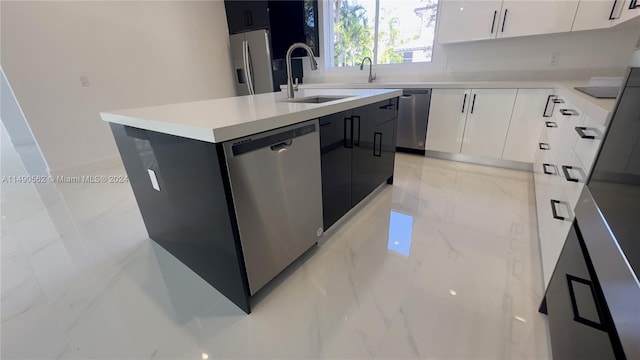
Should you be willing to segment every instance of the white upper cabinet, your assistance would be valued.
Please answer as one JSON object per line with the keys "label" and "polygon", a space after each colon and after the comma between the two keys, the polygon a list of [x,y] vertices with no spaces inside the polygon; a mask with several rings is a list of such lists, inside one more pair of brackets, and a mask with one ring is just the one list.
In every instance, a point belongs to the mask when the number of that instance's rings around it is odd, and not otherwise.
{"label": "white upper cabinet", "polygon": [[426,141],[426,149],[429,150],[454,153],[460,152],[467,114],[470,101],[470,89],[433,89],[431,98]]}
{"label": "white upper cabinet", "polygon": [[511,118],[517,91],[516,89],[473,89],[470,98],[469,111],[466,122],[461,153],[469,155],[496,158],[501,158]]}
{"label": "white upper cabinet", "polygon": [[450,43],[488,39],[495,38],[497,33],[499,20],[502,7],[502,0],[491,0],[487,1],[469,0],[446,0],[441,2],[438,17],[438,39],[439,43]]}
{"label": "white upper cabinet", "polygon": [[[441,44],[533,35],[564,32],[572,31],[572,27],[580,2],[605,2],[609,0],[522,0],[441,0],[438,23],[438,32],[437,39]],[[618,0],[618,2],[626,2],[627,9],[630,0]],[[586,11],[596,13],[595,9]],[[622,18],[627,13],[623,12]]]}
{"label": "white upper cabinet", "polygon": [[503,0],[502,9],[497,36],[499,38],[523,36],[571,31],[573,22],[578,8],[579,0]]}
{"label": "white upper cabinet", "polygon": [[516,100],[503,153],[501,159],[524,162],[533,162],[538,148],[538,138],[542,131],[545,119],[545,110],[554,104],[551,103],[551,97],[553,93],[553,89],[518,89]]}
{"label": "white upper cabinet", "polygon": [[572,31],[576,31],[611,27],[619,24],[639,15],[640,15],[640,2],[632,0],[581,0],[579,4]]}

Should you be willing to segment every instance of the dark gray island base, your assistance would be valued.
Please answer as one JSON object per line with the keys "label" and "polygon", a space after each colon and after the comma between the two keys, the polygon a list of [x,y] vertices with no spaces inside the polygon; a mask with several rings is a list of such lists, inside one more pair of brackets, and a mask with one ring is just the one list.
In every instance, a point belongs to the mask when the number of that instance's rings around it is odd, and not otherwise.
{"label": "dark gray island base", "polygon": [[[251,310],[251,294],[231,184],[223,143],[213,143],[111,123],[110,125],[150,238],[159,244],[248,314]],[[385,181],[392,184],[393,178],[397,109],[397,97],[320,118],[319,125],[322,187],[323,225],[325,230]]]}

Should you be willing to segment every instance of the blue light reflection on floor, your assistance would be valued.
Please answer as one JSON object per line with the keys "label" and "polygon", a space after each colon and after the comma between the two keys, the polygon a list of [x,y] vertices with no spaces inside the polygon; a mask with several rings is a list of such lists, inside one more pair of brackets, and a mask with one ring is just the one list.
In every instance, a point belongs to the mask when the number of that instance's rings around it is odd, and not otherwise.
{"label": "blue light reflection on floor", "polygon": [[408,256],[410,252],[412,237],[413,216],[411,216],[393,211],[390,211],[390,221],[388,243],[388,249],[403,255]]}

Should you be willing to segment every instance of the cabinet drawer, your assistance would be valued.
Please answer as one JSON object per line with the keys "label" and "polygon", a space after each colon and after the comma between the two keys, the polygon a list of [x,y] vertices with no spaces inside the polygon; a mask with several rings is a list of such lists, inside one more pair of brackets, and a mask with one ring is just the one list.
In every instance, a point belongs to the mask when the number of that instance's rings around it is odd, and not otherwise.
{"label": "cabinet drawer", "polygon": [[545,289],[548,285],[561,252],[564,241],[567,235],[574,217],[573,212],[569,207],[568,202],[564,201],[562,192],[557,187],[551,191],[547,200],[540,205],[541,207],[540,211],[542,215],[542,229],[539,233],[544,283]]}
{"label": "cabinet drawer", "polygon": [[398,101],[398,97],[390,99],[375,103],[371,108],[376,114],[370,114],[375,120],[375,125],[381,124],[397,117]]}
{"label": "cabinet drawer", "polygon": [[568,161],[558,164],[558,167],[560,171],[560,181],[563,191],[565,199],[570,205],[571,209],[574,209],[577,203],[579,197],[586,183],[588,176],[587,171],[575,152],[572,152]]}
{"label": "cabinet drawer", "polygon": [[578,157],[584,166],[586,172],[589,174],[595,161],[596,156],[604,137],[606,131],[605,120],[601,117],[595,117],[586,114],[579,126],[574,127],[574,131],[578,134],[578,137],[574,149]]}

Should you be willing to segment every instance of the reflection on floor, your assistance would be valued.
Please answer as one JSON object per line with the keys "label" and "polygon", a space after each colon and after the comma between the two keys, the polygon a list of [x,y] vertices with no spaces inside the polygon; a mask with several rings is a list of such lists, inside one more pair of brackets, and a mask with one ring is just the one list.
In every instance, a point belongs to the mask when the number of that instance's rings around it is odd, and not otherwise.
{"label": "reflection on floor", "polygon": [[[252,314],[248,316],[148,238],[128,183],[56,183],[32,184],[2,183],[2,358],[174,358],[189,359],[250,358],[549,358],[546,318],[537,312],[542,290],[531,173],[527,173],[398,154],[394,186],[385,186],[352,216],[260,293]],[[2,176],[25,175],[24,167],[3,133]],[[94,173],[109,175],[124,174],[121,166]]]}

